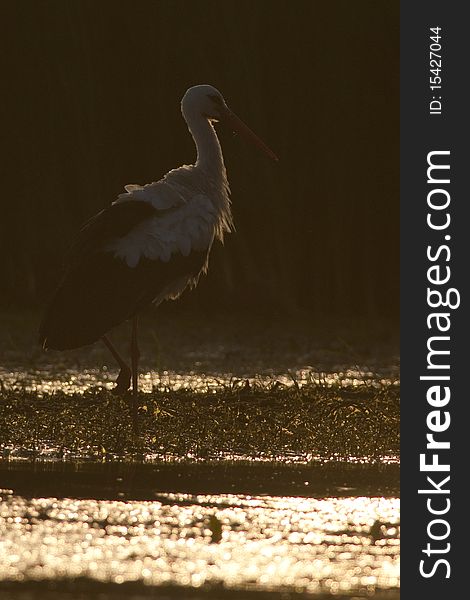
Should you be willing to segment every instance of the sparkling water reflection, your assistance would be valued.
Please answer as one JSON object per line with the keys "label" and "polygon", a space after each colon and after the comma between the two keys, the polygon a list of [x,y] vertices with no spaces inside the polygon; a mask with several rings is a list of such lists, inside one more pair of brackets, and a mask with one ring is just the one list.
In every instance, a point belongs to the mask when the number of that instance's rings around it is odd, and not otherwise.
{"label": "sparkling water reflection", "polygon": [[[149,392],[156,390],[190,390],[203,393],[215,393],[223,387],[230,385],[259,383],[265,385],[276,382],[288,387],[296,385],[301,387],[312,383],[330,386],[358,387],[363,386],[374,387],[399,385],[398,374],[394,369],[389,369],[386,374],[369,371],[367,367],[343,368],[334,371],[318,372],[310,367],[292,370],[288,373],[268,373],[254,377],[247,374],[236,377],[229,373],[210,374],[194,371],[180,373],[165,370],[160,372],[151,370],[141,374],[139,380],[140,391]],[[117,375],[115,370],[110,371],[105,367],[98,369],[90,369],[64,368],[58,371],[51,366],[39,369],[35,368],[5,369],[0,367],[0,380],[5,387],[35,392],[39,394],[59,392],[69,393],[82,393],[93,387],[113,389]]]}
{"label": "sparkling water reflection", "polygon": [[278,497],[274,496],[159,494],[154,502],[131,502],[40,498],[27,500],[7,492],[0,507],[0,579],[20,581],[83,577],[97,581],[119,583],[134,581],[155,585],[171,583],[194,587],[222,582],[227,588],[272,590],[292,589],[318,593],[372,593],[378,590],[396,590],[399,586],[399,500],[395,498],[352,497],[315,499],[302,497]]}

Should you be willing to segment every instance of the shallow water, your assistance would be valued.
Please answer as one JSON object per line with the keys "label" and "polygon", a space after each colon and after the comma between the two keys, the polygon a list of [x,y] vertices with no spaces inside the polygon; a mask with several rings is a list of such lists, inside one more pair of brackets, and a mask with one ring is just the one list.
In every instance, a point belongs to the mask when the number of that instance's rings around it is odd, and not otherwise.
{"label": "shallow water", "polygon": [[236,494],[195,495],[176,493],[159,493],[157,501],[110,501],[89,499],[23,498],[7,492],[3,496],[0,512],[0,577],[5,581],[51,580],[84,577],[92,581],[115,583],[138,582],[149,585],[174,584],[195,587],[218,583],[228,588],[266,590],[289,589],[314,593],[372,593],[377,590],[396,590],[399,585],[399,500],[395,497],[332,497],[318,498],[279,496],[255,496]]}
{"label": "shallow water", "polygon": [[[398,344],[395,337],[365,325],[347,322],[340,327],[337,323],[313,323],[303,318],[291,318],[281,322],[270,317],[249,318],[245,315],[214,315],[202,318],[189,313],[165,314],[169,307],[165,305],[142,316],[140,329],[141,359],[140,389],[149,393],[153,388],[174,390],[187,389],[204,392],[217,390],[238,380],[259,381],[265,383],[276,381],[286,385],[294,385],[294,380],[300,385],[313,381],[328,385],[375,385],[395,383],[399,379]],[[100,343],[67,352],[44,351],[37,345],[36,332],[42,315],[20,313],[0,314],[0,386],[44,393],[59,391],[70,393],[82,392],[92,387],[112,388],[118,373],[117,367],[108,350]],[[130,331],[128,324],[124,324],[111,333],[111,338],[125,360],[129,360],[128,352]]]}
{"label": "shallow water", "polygon": [[[226,386],[247,382],[251,384],[258,383],[264,385],[276,382],[289,387],[295,385],[301,386],[313,383],[331,386],[341,385],[346,387],[399,385],[391,372],[386,376],[370,371],[365,367],[347,368],[326,372],[317,372],[309,368],[296,369],[286,373],[270,373],[253,377],[246,374],[235,377],[229,373],[208,374],[195,371],[180,373],[169,371],[144,371],[139,378],[139,390],[145,392],[151,392],[157,390],[179,390],[183,389],[201,393],[216,392]],[[118,373],[115,369],[109,371],[107,366],[97,369],[67,367],[59,370],[52,365],[45,365],[40,368],[26,368],[26,367],[7,369],[0,367],[0,380],[6,388],[36,392],[39,396],[46,393],[61,392],[72,394],[84,392],[91,388],[102,388],[110,390],[114,387]]]}

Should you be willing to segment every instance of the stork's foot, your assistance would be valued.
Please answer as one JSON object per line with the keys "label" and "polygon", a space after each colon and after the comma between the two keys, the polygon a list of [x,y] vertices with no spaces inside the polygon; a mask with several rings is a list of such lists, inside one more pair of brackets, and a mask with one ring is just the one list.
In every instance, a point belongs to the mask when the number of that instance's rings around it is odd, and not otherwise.
{"label": "stork's foot", "polygon": [[132,374],[130,368],[126,366],[121,369],[118,376],[116,380],[116,386],[112,389],[113,393],[118,394],[123,394],[128,391],[131,385],[131,376]]}

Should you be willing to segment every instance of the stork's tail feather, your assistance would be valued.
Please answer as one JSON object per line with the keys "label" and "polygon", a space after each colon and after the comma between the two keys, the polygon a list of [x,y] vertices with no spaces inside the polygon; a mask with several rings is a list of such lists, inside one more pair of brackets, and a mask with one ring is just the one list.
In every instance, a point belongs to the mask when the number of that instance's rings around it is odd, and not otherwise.
{"label": "stork's tail feather", "polygon": [[115,258],[109,253],[95,254],[67,271],[47,309],[39,331],[39,343],[46,349],[64,350],[76,348],[94,343],[119,324],[131,318],[154,300],[177,297],[187,285],[195,282],[202,271],[206,269],[208,250],[192,252],[189,256],[173,255],[172,260],[166,263],[143,258],[136,267],[130,267],[123,261]]}
{"label": "stork's tail feather", "polygon": [[76,348],[94,343],[109,331],[115,323],[110,323],[105,314],[101,315],[88,304],[79,302],[77,298],[68,293],[64,287],[60,287],[47,309],[39,330],[39,343],[44,349],[65,350]]}
{"label": "stork's tail feather", "polygon": [[98,340],[116,325],[132,316],[135,308],[130,301],[129,294],[122,282],[121,266],[113,268],[113,261],[108,257],[103,256],[94,258],[66,273],[47,308],[39,330],[39,342],[44,349],[66,350],[92,344]]}

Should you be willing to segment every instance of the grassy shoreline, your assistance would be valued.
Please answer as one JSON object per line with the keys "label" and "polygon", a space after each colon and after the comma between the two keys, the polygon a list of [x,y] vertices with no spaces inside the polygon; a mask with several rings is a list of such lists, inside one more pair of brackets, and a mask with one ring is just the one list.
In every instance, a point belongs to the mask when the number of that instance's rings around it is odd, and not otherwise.
{"label": "grassy shoreline", "polygon": [[191,457],[195,460],[215,458],[222,453],[241,454],[254,458],[262,456],[275,460],[287,454],[340,459],[363,457],[372,462],[379,461],[386,456],[399,454],[399,385],[324,385],[316,383],[288,386],[275,382],[267,384],[238,381],[211,393],[194,392],[188,389],[156,391],[138,396],[137,426],[133,425],[131,396],[117,397],[107,390],[97,389],[80,394],[53,393],[38,397],[37,393],[18,390],[5,390],[0,393],[0,448],[17,447],[34,452],[44,445],[60,452],[103,459],[109,456],[149,455]]}

